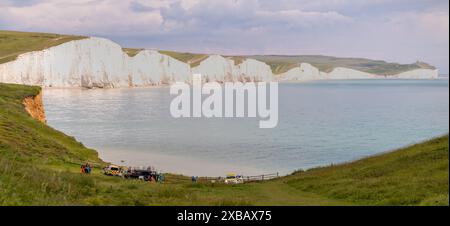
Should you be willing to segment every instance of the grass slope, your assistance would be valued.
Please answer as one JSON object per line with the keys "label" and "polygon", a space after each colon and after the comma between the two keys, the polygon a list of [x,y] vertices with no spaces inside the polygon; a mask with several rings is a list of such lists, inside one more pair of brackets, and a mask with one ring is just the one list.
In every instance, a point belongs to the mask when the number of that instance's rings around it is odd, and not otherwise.
{"label": "grass slope", "polygon": [[33,119],[25,111],[21,101],[26,97],[35,95],[40,92],[40,87],[0,84],[0,205],[448,205],[448,169],[448,136],[443,137],[392,152],[346,164],[309,170],[270,181],[237,185],[228,185],[204,183],[192,184],[187,176],[166,175],[166,183],[162,184],[149,183],[112,177],[103,176],[98,168],[89,176],[79,174],[79,164],[87,161],[100,165],[107,164],[98,158],[96,152],[85,147],[74,139]]}
{"label": "grass slope", "polygon": [[449,152],[448,145],[449,135],[384,154],[367,158],[351,163],[328,167],[313,169],[308,171],[295,174],[286,182],[290,185],[305,192],[313,192],[333,199],[350,201],[357,203],[375,205],[449,205],[449,161],[448,156]]}
{"label": "grass slope", "polygon": [[64,43],[69,41],[83,39],[87,37],[79,36],[63,35],[43,33],[20,32],[14,31],[6,31],[0,30],[0,64],[5,62],[12,61],[16,59],[18,55],[28,52],[41,50]]}

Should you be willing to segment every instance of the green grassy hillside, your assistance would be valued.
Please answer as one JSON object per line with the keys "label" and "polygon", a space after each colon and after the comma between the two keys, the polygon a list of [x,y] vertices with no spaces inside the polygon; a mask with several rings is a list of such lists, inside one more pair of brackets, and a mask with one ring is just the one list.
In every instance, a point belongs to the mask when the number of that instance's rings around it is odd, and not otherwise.
{"label": "green grassy hillside", "polygon": [[28,52],[41,50],[64,43],[69,41],[83,39],[87,37],[79,36],[63,35],[43,33],[22,32],[12,31],[6,31],[0,30],[0,64],[10,61],[15,60],[18,55]]}
{"label": "green grassy hillside", "polygon": [[448,135],[422,143],[414,145],[389,153],[367,158],[351,163],[315,169],[295,174],[286,182],[290,185],[305,192],[313,192],[329,198],[373,205],[433,205],[437,204],[448,205],[449,199],[449,162]]}
{"label": "green grassy hillside", "polygon": [[448,135],[392,152],[346,164],[309,170],[270,181],[237,185],[212,184],[207,182],[192,184],[187,176],[167,175],[164,185],[104,176],[97,167],[92,175],[81,175],[78,168],[81,163],[90,162],[100,166],[106,164],[98,157],[96,152],[85,147],[74,139],[43,124],[29,116],[24,109],[22,101],[25,97],[34,96],[40,92],[40,87],[0,84],[0,205],[449,205],[449,182]]}

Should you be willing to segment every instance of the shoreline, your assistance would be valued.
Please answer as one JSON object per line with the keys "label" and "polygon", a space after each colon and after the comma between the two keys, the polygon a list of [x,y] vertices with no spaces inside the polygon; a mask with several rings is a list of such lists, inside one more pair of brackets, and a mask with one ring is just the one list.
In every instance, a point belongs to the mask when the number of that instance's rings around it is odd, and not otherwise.
{"label": "shoreline", "polygon": [[[424,81],[445,80],[449,80],[449,77],[439,77],[437,78],[366,78],[344,79],[326,79],[304,80],[274,80],[269,82],[277,82],[281,84],[289,84],[306,83],[326,81],[380,81],[385,80],[412,81],[416,80],[417,81]],[[51,87],[36,85],[41,87],[42,89],[51,90],[109,90],[133,89],[145,89],[149,88],[151,89],[166,88],[170,88],[171,84],[163,84],[159,85],[154,85],[136,86],[132,86],[106,87],[102,88],[98,87],[94,87],[90,88],[77,86],[78,87]],[[22,84],[17,84],[20,85]]]}
{"label": "shoreline", "polygon": [[[176,174],[185,176],[214,177],[224,176],[229,173],[235,173],[241,175],[250,176],[266,174],[277,173],[272,171],[259,169],[247,166],[242,166],[226,163],[220,163],[205,159],[182,156],[178,156],[159,153],[154,153],[141,151],[131,150],[96,149],[100,158],[104,161],[123,166],[146,167],[151,166],[164,173]],[[286,172],[279,172],[281,176]]]}

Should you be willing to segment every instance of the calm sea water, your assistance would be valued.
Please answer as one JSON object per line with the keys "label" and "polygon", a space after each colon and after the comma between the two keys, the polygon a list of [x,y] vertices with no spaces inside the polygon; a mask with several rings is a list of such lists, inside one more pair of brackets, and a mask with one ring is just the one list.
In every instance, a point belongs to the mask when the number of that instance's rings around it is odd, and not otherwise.
{"label": "calm sea water", "polygon": [[229,172],[236,172],[248,175],[253,174],[275,172],[288,173],[294,170],[345,162],[397,148],[447,133],[449,129],[449,80],[347,80],[343,81],[325,81],[296,84],[279,84],[279,123],[275,129],[259,129],[257,118],[175,119],[170,116],[169,106],[171,98],[168,87],[154,88],[81,90],[73,89],[44,89],[44,101],[49,125],[75,137],[87,146],[96,149],[105,160],[128,165],[151,165],[165,171],[195,175],[217,176]]}

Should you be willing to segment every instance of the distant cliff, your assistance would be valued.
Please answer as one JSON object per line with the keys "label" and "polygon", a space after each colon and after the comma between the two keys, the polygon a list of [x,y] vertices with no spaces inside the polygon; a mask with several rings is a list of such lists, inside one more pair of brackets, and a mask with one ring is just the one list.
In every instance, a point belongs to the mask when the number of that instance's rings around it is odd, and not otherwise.
{"label": "distant cliff", "polygon": [[42,50],[20,54],[15,60],[0,64],[0,82],[33,85],[38,85],[46,87],[80,87],[91,88],[95,87],[104,88],[146,86],[168,84],[178,81],[190,82],[193,73],[202,73],[205,82],[250,81],[301,81],[327,79],[359,79],[382,78],[424,79],[437,78],[439,72],[432,68],[418,68],[392,75],[375,74],[344,67],[335,67],[330,71],[321,71],[311,64],[299,62],[289,67],[281,73],[275,73],[271,64],[256,59],[258,57],[226,57],[218,55],[202,55],[194,61],[184,61],[175,55],[154,50],[124,50],[121,46],[107,39],[93,37],[84,39],[70,41]]}
{"label": "distant cliff", "polygon": [[415,69],[403,72],[393,75],[386,75],[374,74],[353,69],[342,67],[337,67],[333,69],[329,73],[320,71],[315,67],[310,64],[306,63],[301,63],[300,66],[292,68],[288,71],[277,76],[278,79],[282,81],[303,81],[320,80],[343,79],[433,79],[438,78],[438,69]]}

